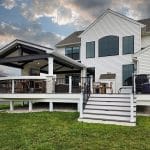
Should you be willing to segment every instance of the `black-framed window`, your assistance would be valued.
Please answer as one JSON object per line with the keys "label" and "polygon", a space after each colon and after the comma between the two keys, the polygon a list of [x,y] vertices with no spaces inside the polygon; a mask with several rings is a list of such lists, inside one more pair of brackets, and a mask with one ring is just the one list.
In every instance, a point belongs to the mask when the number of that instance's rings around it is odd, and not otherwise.
{"label": "black-framed window", "polygon": [[132,76],[134,72],[134,64],[126,64],[128,65],[123,65],[122,68],[122,76],[123,86],[132,86],[133,85],[133,81]]}
{"label": "black-framed window", "polygon": [[86,42],[86,58],[94,58],[95,56],[95,41],[90,41],[92,42]]}
{"label": "black-framed window", "polygon": [[123,37],[122,44],[123,42],[123,54],[133,54],[134,52],[134,36],[127,36]]}
{"label": "black-framed window", "polygon": [[66,47],[65,50],[65,55],[75,60],[80,60],[80,47],[78,46],[74,46],[76,47]]}
{"label": "black-framed window", "polygon": [[100,39],[99,40],[99,57],[110,56],[119,55],[119,38],[118,36],[110,35],[111,36],[106,36]]}

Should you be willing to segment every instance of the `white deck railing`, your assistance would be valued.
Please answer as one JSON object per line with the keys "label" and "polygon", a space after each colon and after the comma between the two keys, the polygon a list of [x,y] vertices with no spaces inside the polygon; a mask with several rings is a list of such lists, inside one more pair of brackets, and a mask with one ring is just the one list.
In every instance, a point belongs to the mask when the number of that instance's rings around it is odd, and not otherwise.
{"label": "white deck railing", "polygon": [[[85,83],[87,84],[87,78],[79,78],[76,82],[75,80],[75,85],[71,76],[70,75],[67,83],[65,78],[57,78],[53,76],[12,76],[10,77],[0,77],[0,93],[13,93],[11,94],[18,93],[81,93]],[[91,87],[91,92],[92,90],[92,86]],[[90,81],[92,82],[92,80]],[[90,84],[92,85],[92,83]]]}
{"label": "white deck railing", "polygon": [[[46,82],[47,77],[41,76],[13,76],[9,77],[1,77],[0,80],[0,93],[13,93],[11,94],[18,93],[27,93],[38,92],[39,90],[39,93],[43,93],[45,92]],[[36,90],[38,91],[33,91]]]}

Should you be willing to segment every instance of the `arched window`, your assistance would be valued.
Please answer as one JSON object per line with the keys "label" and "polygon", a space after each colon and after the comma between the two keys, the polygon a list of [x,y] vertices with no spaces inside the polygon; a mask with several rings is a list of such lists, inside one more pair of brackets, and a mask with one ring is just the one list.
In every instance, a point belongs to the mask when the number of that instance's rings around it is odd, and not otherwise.
{"label": "arched window", "polygon": [[119,37],[117,36],[109,35],[111,36],[106,36],[100,39],[99,40],[99,57],[110,56],[119,55]]}

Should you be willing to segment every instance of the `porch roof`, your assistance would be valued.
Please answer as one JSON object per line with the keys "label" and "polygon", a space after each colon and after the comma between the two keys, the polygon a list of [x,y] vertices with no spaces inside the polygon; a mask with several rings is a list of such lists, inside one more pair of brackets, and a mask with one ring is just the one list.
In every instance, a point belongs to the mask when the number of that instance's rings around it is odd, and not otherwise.
{"label": "porch roof", "polygon": [[[23,69],[24,65],[35,60],[47,60],[49,56],[54,58],[54,63],[57,64],[58,67],[65,67],[75,69],[80,69],[85,67],[84,65],[72,59],[57,53],[53,49],[35,44],[28,42],[16,39],[16,40],[7,45],[1,49],[0,50],[0,64],[12,67],[20,68]],[[46,68],[47,64],[46,64],[40,68],[42,68],[42,69]]]}

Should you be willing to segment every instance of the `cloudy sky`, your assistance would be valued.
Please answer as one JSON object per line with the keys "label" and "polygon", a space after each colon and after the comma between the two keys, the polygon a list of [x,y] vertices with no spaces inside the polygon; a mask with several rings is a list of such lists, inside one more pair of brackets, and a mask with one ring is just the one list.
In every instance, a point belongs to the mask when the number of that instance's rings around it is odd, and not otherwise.
{"label": "cloudy sky", "polygon": [[117,11],[125,15],[135,19],[148,18],[150,17],[150,0],[0,0],[0,47],[1,47],[17,38],[20,39],[40,44],[45,46],[54,47],[55,44],[63,38],[68,35],[72,32],[78,30],[82,30],[87,26],[106,9],[109,8],[115,11]]}

